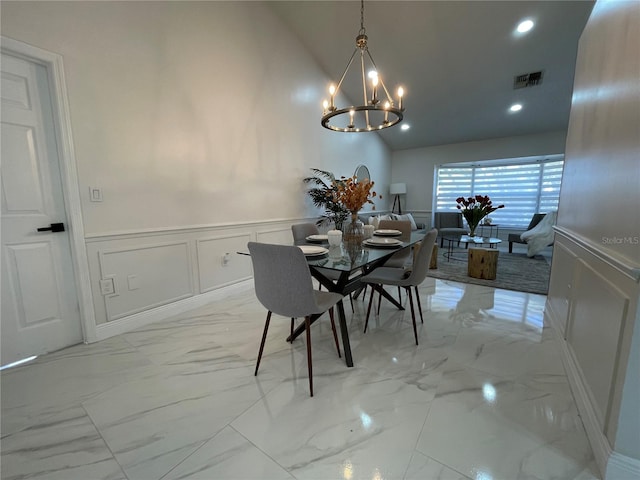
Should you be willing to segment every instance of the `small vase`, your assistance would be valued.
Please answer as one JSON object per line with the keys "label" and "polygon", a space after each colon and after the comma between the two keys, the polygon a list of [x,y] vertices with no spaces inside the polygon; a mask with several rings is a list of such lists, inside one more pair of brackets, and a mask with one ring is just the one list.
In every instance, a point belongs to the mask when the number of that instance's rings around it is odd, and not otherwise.
{"label": "small vase", "polygon": [[360,247],[362,242],[364,239],[364,231],[363,224],[358,218],[357,213],[352,213],[351,217],[351,221],[346,223],[344,227],[343,234],[343,239],[344,243],[348,246],[356,246]]}

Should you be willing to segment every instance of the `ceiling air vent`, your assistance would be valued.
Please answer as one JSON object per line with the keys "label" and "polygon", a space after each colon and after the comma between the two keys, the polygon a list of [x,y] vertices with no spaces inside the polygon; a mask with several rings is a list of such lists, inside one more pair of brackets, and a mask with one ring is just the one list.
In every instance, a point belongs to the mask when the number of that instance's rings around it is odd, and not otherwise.
{"label": "ceiling air vent", "polygon": [[536,86],[542,83],[543,71],[539,71],[526,74],[518,75],[514,77],[514,89],[517,89],[529,87]]}

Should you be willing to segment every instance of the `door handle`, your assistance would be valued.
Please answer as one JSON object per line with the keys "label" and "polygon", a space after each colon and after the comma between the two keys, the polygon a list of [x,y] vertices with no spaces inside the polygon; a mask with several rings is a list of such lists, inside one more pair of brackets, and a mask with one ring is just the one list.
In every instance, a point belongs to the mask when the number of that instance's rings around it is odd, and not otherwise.
{"label": "door handle", "polygon": [[62,223],[51,223],[49,227],[45,227],[39,228],[36,230],[39,232],[44,232],[49,231],[53,233],[59,232],[63,232],[65,231],[64,224]]}

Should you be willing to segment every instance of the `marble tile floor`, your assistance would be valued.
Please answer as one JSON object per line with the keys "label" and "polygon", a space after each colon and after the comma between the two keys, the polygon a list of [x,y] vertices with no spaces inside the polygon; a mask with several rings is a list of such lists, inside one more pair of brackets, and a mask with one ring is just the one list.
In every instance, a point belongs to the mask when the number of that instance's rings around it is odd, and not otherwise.
{"label": "marble tile floor", "polygon": [[91,345],[79,345],[41,357],[31,364],[4,371],[1,377],[1,479],[127,479],[132,480],[223,479],[320,479],[491,480],[542,479],[587,480],[599,478],[591,450],[571,393],[553,333],[543,322],[544,296],[429,279],[420,287],[425,323],[419,326],[420,345],[415,347],[409,312],[398,311],[384,302],[379,317],[371,319],[368,333],[362,333],[366,303],[356,300],[354,314],[346,304],[355,368],[349,368],[337,357],[328,320],[322,319],[312,327],[315,398],[309,398],[304,339],[287,344],[288,319],[273,317],[259,376],[252,375],[266,312],[251,290],[181,316]]}

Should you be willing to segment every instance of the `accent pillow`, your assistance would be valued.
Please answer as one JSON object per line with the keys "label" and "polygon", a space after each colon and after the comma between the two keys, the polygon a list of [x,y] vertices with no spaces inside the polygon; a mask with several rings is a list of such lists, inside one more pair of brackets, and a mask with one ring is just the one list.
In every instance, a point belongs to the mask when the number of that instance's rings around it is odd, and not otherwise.
{"label": "accent pillow", "polygon": [[412,215],[413,214],[408,213],[406,214],[401,215],[395,214],[393,214],[393,218],[394,220],[403,221],[410,221],[411,223],[411,229],[413,230],[417,230],[418,228],[416,223]]}
{"label": "accent pillow", "polygon": [[377,216],[373,216],[369,217],[368,222],[369,225],[373,225],[376,230],[378,229],[379,224],[380,220],[393,220],[392,216],[390,215],[379,215]]}

